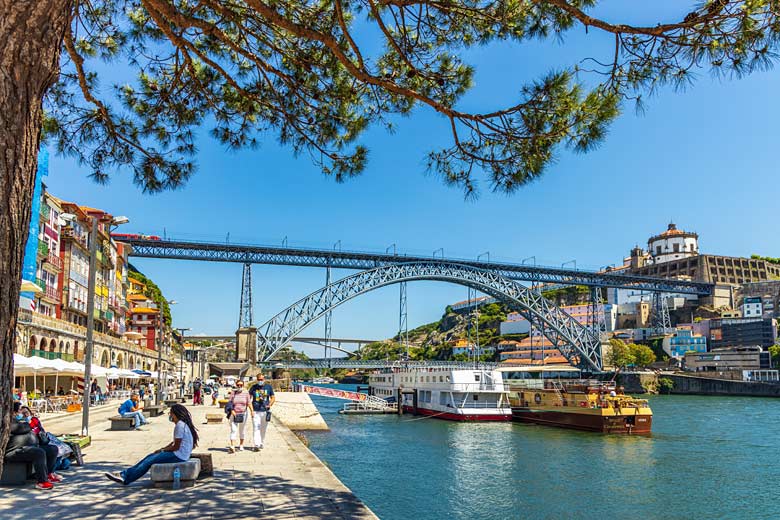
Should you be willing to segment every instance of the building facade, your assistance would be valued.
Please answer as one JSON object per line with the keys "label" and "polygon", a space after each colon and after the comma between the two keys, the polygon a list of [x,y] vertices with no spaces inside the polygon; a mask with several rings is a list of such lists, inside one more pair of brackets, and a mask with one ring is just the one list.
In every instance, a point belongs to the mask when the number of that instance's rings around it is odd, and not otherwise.
{"label": "building facade", "polygon": [[671,357],[682,358],[689,352],[701,353],[707,351],[706,337],[702,335],[694,333],[692,326],[678,326],[673,335],[665,337],[662,344],[665,352]]}
{"label": "building facade", "polygon": [[757,317],[753,318],[743,317],[744,318],[722,319],[710,320],[710,346],[711,350],[728,347],[757,346],[766,349],[777,342],[777,320],[770,318],[763,318]]}

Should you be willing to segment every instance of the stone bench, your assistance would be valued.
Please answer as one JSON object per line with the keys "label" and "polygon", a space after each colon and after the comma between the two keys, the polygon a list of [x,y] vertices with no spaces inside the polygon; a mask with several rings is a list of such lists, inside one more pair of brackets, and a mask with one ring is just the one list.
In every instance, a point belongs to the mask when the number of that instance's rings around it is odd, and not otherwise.
{"label": "stone bench", "polygon": [[218,424],[222,423],[222,422],[224,415],[223,413],[208,413],[207,412],[206,417],[207,424]]}
{"label": "stone bench", "polygon": [[12,462],[4,461],[2,473],[0,476],[0,485],[23,485],[32,477],[33,471],[32,464],[28,462]]}
{"label": "stone bench", "polygon": [[208,477],[213,476],[213,468],[212,453],[191,453],[191,459],[200,459],[200,466],[199,479],[204,477]]}
{"label": "stone bench", "polygon": [[180,468],[180,480],[182,488],[193,486],[200,473],[201,465],[201,460],[198,458],[192,458],[185,462],[158,464],[151,465],[150,476],[155,488],[162,488],[171,489],[173,484],[173,474],[176,467]]}
{"label": "stone bench", "polygon": [[175,404],[179,404],[179,400],[177,399],[169,399],[164,401],[165,406],[170,407],[174,405]]}
{"label": "stone bench", "polygon": [[163,414],[165,407],[162,405],[150,405],[143,408],[145,416],[148,412],[149,417],[157,417]]}
{"label": "stone bench", "polygon": [[[115,431],[122,431],[133,430],[134,418],[130,417],[122,417],[121,415],[117,415],[109,418],[111,425],[110,430]],[[144,413],[145,418],[149,418],[149,414]]]}

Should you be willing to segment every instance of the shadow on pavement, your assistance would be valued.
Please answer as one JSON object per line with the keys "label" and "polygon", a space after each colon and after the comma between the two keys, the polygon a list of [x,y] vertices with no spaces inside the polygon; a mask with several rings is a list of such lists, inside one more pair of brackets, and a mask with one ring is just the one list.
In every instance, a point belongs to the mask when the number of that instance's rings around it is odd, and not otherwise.
{"label": "shadow on pavement", "polygon": [[[201,519],[237,519],[262,517],[269,518],[301,518],[346,519],[357,518],[362,505],[352,494],[297,484],[280,477],[256,475],[240,470],[215,470],[214,476],[197,481],[193,487],[174,491],[153,488],[148,475],[129,486],[114,483],[104,476],[104,472],[125,469],[116,465],[104,463],[90,463],[83,467],[72,469],[61,474],[67,479],[50,491],[37,490],[32,482],[23,487],[0,487],[0,516],[4,520],[52,519],[61,520],[81,520],[100,518],[127,520],[145,518],[166,519],[196,518]],[[222,451],[215,448],[209,450]]]}

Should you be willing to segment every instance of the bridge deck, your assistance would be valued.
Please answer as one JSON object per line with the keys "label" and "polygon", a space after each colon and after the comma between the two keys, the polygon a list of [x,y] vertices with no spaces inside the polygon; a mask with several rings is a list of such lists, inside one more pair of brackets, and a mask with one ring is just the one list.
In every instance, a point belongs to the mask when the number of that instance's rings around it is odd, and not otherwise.
{"label": "bridge deck", "polygon": [[[342,268],[346,269],[365,270],[387,265],[415,262],[430,262],[433,258],[427,257],[366,252],[311,249],[271,246],[226,244],[167,240],[129,239],[122,237],[122,241],[132,245],[131,256],[137,257],[158,258],[297,266]],[[628,287],[641,290],[704,295],[712,295],[713,285],[706,283],[643,276],[526,265],[522,264],[478,261],[458,258],[437,258],[432,260],[444,263],[459,264],[495,272],[505,277],[515,280],[553,284],[611,287]]]}

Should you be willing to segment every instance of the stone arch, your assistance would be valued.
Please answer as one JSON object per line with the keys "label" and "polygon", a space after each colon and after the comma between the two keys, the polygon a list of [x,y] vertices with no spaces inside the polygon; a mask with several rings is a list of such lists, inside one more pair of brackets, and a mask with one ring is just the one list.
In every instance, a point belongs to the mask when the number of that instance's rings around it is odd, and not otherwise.
{"label": "stone arch", "polygon": [[65,345],[63,340],[60,340],[59,343],[59,347],[58,352],[61,353],[65,352],[64,347],[65,349]]}
{"label": "stone arch", "polygon": [[70,343],[68,340],[65,344],[65,352],[69,354],[71,353],[71,348]]}
{"label": "stone arch", "polygon": [[535,321],[544,323],[543,333],[570,363],[585,369],[602,371],[601,346],[599,335],[581,324],[539,293],[495,272],[455,263],[430,261],[388,265],[360,272],[337,281],[312,293],[285,309],[257,328],[257,338],[258,360],[268,361],[298,334],[315,321],[340,305],[356,297],[379,288],[398,283],[421,280],[441,281],[467,286],[505,302],[531,322]]}
{"label": "stone arch", "polygon": [[115,363],[118,368],[125,368],[124,365],[124,361],[125,361],[123,353],[119,352],[121,353],[117,354]]}
{"label": "stone arch", "polygon": [[74,340],[73,354],[75,359],[78,359],[79,353],[79,344],[78,340]]}
{"label": "stone arch", "polygon": [[38,350],[45,351],[47,350],[47,347],[48,343],[46,338],[44,337],[43,336],[40,340],[40,342]]}
{"label": "stone arch", "polygon": [[56,352],[57,347],[57,343],[55,339],[52,338],[50,341],[49,346],[49,351],[52,352]]}
{"label": "stone arch", "polygon": [[109,367],[109,355],[107,350],[103,350],[103,351],[99,359],[100,359],[99,365],[102,367],[107,368]]}
{"label": "stone arch", "polygon": [[29,346],[30,351],[35,350],[38,345],[37,339],[34,335],[30,337]]}

